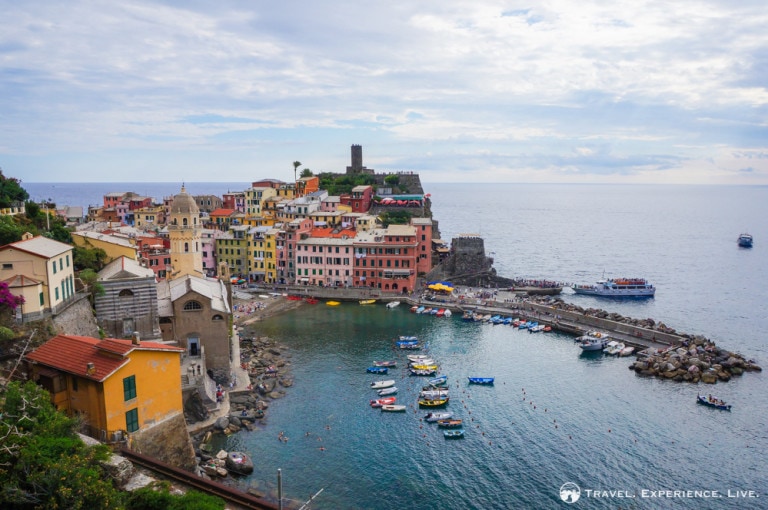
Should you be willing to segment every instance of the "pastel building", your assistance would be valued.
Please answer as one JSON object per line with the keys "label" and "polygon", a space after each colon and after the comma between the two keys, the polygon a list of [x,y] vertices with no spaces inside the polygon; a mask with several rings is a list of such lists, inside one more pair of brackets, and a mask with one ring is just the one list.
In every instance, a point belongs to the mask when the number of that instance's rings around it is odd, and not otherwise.
{"label": "pastel building", "polygon": [[305,218],[299,218],[283,225],[276,237],[276,282],[281,284],[297,282],[296,277],[295,256],[297,249],[297,243],[301,239],[309,236],[313,228],[313,224],[312,220]]}
{"label": "pastel building", "polygon": [[406,293],[414,290],[417,276],[418,244],[415,227],[411,225],[391,225],[385,229],[377,229],[365,232],[359,232],[354,240],[354,285],[371,287],[386,292],[397,292]]}
{"label": "pastel building", "polygon": [[422,275],[427,273],[433,268],[433,220],[430,218],[411,218],[411,224],[416,230],[416,234],[418,245],[417,251],[418,255],[417,268],[418,275]]}
{"label": "pastel building", "polygon": [[312,236],[298,241],[295,261],[297,274],[295,283],[308,285],[331,286],[349,286],[353,284],[353,265],[354,255],[353,238],[345,236],[341,238],[327,237],[316,237]]}

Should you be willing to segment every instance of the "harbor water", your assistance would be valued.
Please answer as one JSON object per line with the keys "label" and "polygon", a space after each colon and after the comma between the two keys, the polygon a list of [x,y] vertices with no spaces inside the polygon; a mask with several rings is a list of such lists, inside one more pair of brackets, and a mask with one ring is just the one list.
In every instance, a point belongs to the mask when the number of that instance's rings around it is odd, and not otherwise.
{"label": "harbor water", "polygon": [[[352,304],[330,307],[320,303],[258,323],[252,334],[273,337],[288,347],[294,384],[282,399],[271,402],[264,424],[221,441],[221,447],[248,451],[257,466],[253,475],[228,481],[245,489],[255,487],[274,498],[278,469],[282,472],[284,503],[296,509],[315,495],[308,509],[378,509],[647,508],[767,508],[768,380],[765,373],[747,373],[726,383],[694,385],[640,377],[628,369],[631,359],[583,353],[566,334],[521,332],[509,326],[462,322],[457,315],[449,319],[413,315],[402,305],[396,309]],[[645,277],[658,288],[653,299],[617,301],[562,293],[561,298],[584,307],[599,308],[635,318],[652,318],[682,332],[703,335],[768,369],[768,187],[597,185],[425,184],[443,240],[463,234],[480,234],[500,276],[547,279],[586,285],[604,277]],[[405,353],[392,348],[397,335],[417,335],[448,378],[452,398],[446,409],[465,422],[465,438],[447,441],[434,424],[425,423],[415,398],[426,378],[405,375]],[[389,378],[397,380],[397,403],[407,405],[407,413],[384,413],[368,405],[375,396],[369,382]],[[713,393],[734,406],[730,413],[695,404],[698,393]],[[398,360],[386,377],[365,373],[373,360]],[[580,500],[572,505],[563,502],[559,491],[566,482],[580,487]],[[755,237],[753,249],[737,248],[736,237],[744,231]],[[469,376],[496,377],[494,386],[468,385]],[[59,187],[40,191],[60,203],[67,203]],[[154,196],[151,182],[138,191]],[[282,431],[289,441],[277,440]],[[119,191],[112,184],[103,191]]]}

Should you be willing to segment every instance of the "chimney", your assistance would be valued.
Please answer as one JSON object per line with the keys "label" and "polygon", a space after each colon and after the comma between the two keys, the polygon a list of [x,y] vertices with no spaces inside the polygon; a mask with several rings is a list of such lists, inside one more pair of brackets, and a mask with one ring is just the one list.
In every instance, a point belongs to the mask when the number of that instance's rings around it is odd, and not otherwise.
{"label": "chimney", "polygon": [[95,365],[93,362],[88,362],[87,365],[87,375],[94,375],[96,370]]}
{"label": "chimney", "polygon": [[140,345],[140,335],[138,331],[134,331],[131,336],[133,345]]}

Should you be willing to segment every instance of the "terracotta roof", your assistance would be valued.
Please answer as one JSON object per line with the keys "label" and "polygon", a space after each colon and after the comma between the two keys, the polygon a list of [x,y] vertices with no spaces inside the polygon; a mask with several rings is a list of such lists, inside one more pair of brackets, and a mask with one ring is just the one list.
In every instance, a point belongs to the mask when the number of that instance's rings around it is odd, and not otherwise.
{"label": "terracotta roof", "polygon": [[[91,337],[68,335],[58,335],[47,342],[26,356],[27,360],[95,381],[102,382],[117,370],[129,362],[128,354],[134,350],[153,350],[171,352],[184,352],[182,348],[159,343],[142,341],[139,345],[134,345],[131,340],[112,339],[112,338],[101,340]],[[95,368],[94,373],[88,374],[88,363],[93,363]]]}
{"label": "terracotta roof", "polygon": [[211,217],[212,216],[229,216],[236,212],[236,210],[234,209],[218,208],[209,213]]}

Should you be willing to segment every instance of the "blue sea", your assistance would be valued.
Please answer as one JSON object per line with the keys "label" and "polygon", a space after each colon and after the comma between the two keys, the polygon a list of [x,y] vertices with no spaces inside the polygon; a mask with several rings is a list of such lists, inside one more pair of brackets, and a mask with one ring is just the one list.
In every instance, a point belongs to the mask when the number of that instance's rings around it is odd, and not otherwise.
{"label": "blue sea", "polygon": [[[765,373],[747,373],[726,383],[693,385],[639,377],[628,369],[631,359],[584,354],[566,334],[532,334],[509,327],[417,316],[402,306],[392,310],[347,304],[335,308],[319,304],[259,323],[255,334],[275,337],[288,347],[295,384],[282,399],[271,402],[265,423],[255,431],[235,434],[221,443],[224,448],[245,450],[255,459],[255,474],[228,482],[245,488],[256,487],[274,498],[280,469],[285,507],[298,508],[315,496],[306,509],[380,509],[653,508],[768,508],[768,379]],[[658,288],[655,298],[622,302],[562,293],[563,300],[636,318],[652,318],[680,331],[705,336],[768,367],[768,187],[494,184],[425,184],[443,240],[465,233],[481,234],[498,274],[508,277],[541,278],[577,283],[622,276],[647,278]],[[447,440],[416,406],[416,396],[425,379],[405,375],[405,354],[393,349],[394,336],[418,335],[447,376],[452,393],[447,409],[466,423],[464,440]],[[398,402],[408,406],[407,413],[385,413],[369,407],[371,380],[395,378]],[[696,405],[696,392],[713,393],[734,405],[730,413]],[[150,184],[117,186],[109,184],[104,192],[126,189],[159,197],[177,192]],[[386,377],[364,372],[373,360],[396,359],[400,364]],[[559,489],[568,482],[581,488],[576,504],[562,502]],[[738,248],[735,238],[743,231],[756,237],[753,249]],[[469,386],[468,376],[495,376],[495,386]],[[280,431],[290,440],[278,441]],[[222,189],[210,183],[205,189]]]}

